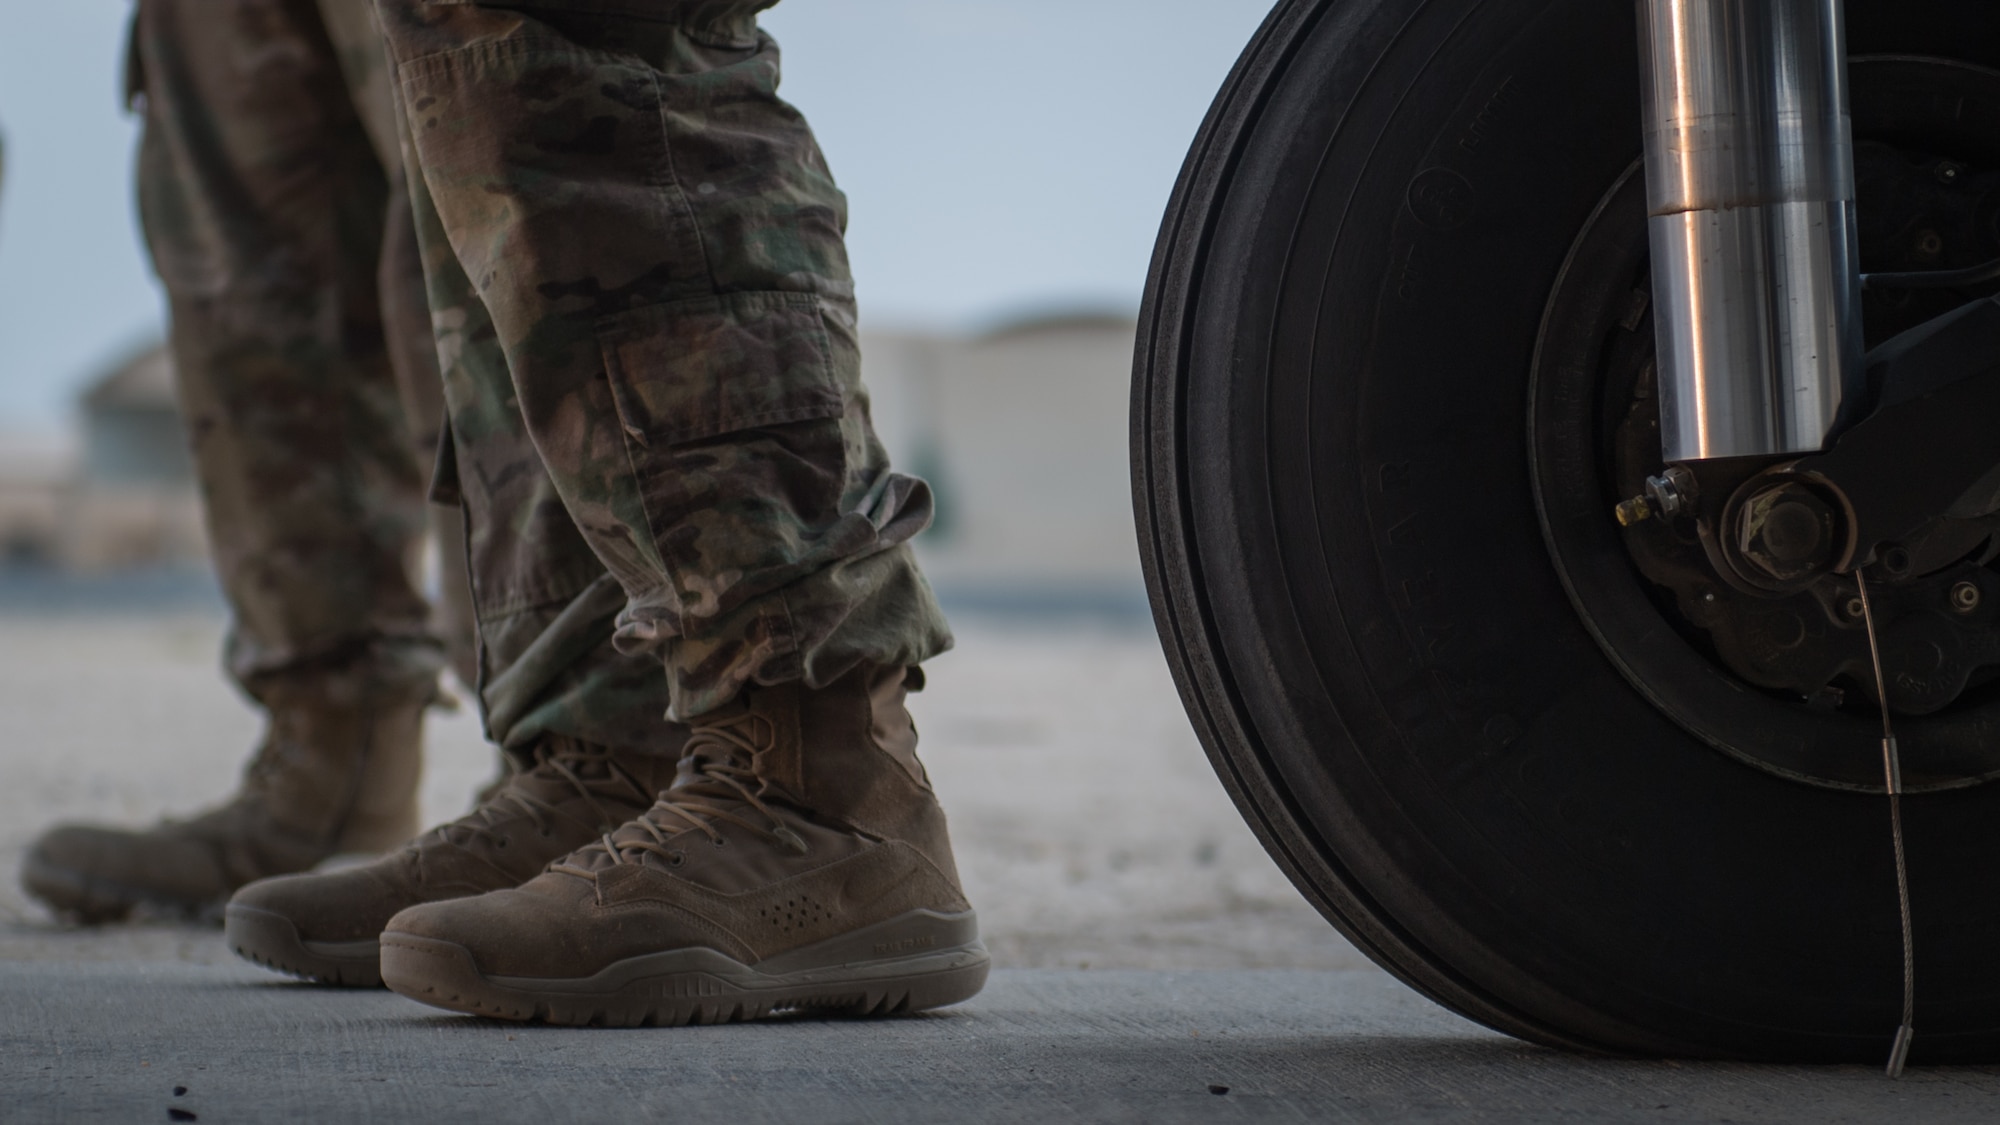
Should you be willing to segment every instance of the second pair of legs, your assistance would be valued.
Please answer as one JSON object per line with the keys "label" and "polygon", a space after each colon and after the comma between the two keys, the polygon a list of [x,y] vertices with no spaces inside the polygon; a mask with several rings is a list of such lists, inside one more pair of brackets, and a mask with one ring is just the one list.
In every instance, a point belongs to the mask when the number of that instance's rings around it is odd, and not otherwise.
{"label": "second pair of legs", "polygon": [[225,910],[225,939],[235,952],[269,968],[333,986],[387,987],[426,1004],[481,1016],[576,1025],[634,1026],[747,1019],[796,1008],[880,1015],[938,1007],[967,999],[982,988],[990,963],[956,873],[942,811],[919,759],[905,695],[923,685],[920,668],[863,666],[818,691],[797,683],[747,687],[730,703],[692,721],[679,747],[611,747],[553,738],[471,812],[366,865],[258,880],[237,891]]}
{"label": "second pair of legs", "polygon": [[[928,486],[894,470],[872,426],[843,237],[846,207],[808,126],[778,95],[779,50],[756,20],[771,0],[575,0],[439,4],[408,0],[241,0],[222,17],[201,0],[145,0],[136,7],[133,91],[146,116],[139,183],[150,247],[172,301],[175,355],[219,573],[232,607],[228,669],[273,719],[238,800],[143,834],[64,826],[35,844],[22,870],[31,893],[76,918],[106,922],[142,905],[203,914],[224,904],[230,944],[271,967],[336,984],[377,984],[463,1012],[568,1022],[686,1022],[822,1004],[857,1010],[931,1007],[973,994],[986,970],[903,700],[951,636],[908,545],[934,511]],[[407,564],[426,497],[462,513],[463,573],[443,585],[466,600],[477,644],[457,644],[488,735],[520,768],[473,812],[361,868],[296,876],[338,852],[377,852],[411,836],[421,727],[442,652]],[[435,452],[426,494],[418,447]]]}

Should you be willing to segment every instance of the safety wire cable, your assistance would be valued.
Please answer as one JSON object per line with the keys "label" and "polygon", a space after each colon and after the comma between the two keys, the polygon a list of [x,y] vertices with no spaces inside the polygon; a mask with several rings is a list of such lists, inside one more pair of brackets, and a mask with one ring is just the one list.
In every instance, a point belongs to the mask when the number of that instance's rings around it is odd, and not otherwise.
{"label": "safety wire cable", "polygon": [[1869,646],[1882,723],[1882,745],[1886,792],[1888,797],[1900,913],[1903,960],[1903,998],[1902,1021],[1894,1039],[1886,1069],[1888,1077],[1898,1078],[1902,1075],[1913,1035],[1914,995],[1914,961],[1911,904],[1900,803],[1902,788],[1899,751],[1892,728],[1879,642],[1865,580],[1857,569],[1854,576],[1863,614],[1864,627]]}

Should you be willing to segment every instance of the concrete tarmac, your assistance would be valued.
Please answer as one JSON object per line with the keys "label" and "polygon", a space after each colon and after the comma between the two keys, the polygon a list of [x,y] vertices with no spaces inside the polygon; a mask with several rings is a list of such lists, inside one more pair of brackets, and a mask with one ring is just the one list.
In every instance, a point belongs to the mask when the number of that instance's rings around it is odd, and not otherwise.
{"label": "concrete tarmac", "polygon": [[[960,649],[930,664],[930,688],[913,699],[924,759],[950,818],[958,863],[997,964],[1020,968],[1355,968],[1368,964],[1292,889],[1230,804],[1191,732],[1154,637],[1145,630],[1023,630],[960,622]],[[202,615],[10,615],[0,608],[0,960],[227,959],[218,942],[190,941],[176,929],[117,929],[78,943],[21,893],[13,875],[29,842],[57,820],[137,825],[201,810],[229,792],[261,726],[216,669],[222,622]],[[422,796],[428,824],[456,818],[497,765],[470,706],[432,716]]]}
{"label": "concrete tarmac", "polygon": [[[24,847],[52,821],[77,818],[130,825],[199,808],[227,791],[258,730],[214,670],[221,623],[204,615],[12,615],[0,610],[0,1122],[612,1122],[803,1123],[1009,1121],[1701,1122],[2000,1121],[2000,1069],[1921,1070],[1893,1083],[1872,1068],[1796,1068],[1586,1059],[1526,1046],[1441,1011],[1371,966],[1297,896],[1229,806],[1190,733],[1151,635],[1086,629],[1049,633],[962,626],[960,650],[932,665],[932,687],[914,702],[927,760],[952,819],[959,861],[998,968],[985,994],[947,1013],[863,1023],[800,1019],[713,1028],[596,1031],[514,1026],[448,1015],[383,992],[328,991],[281,980],[230,957],[214,929],[150,922],[85,932],[64,926],[22,895],[11,877]],[[434,720],[424,799],[430,820],[453,817],[494,765],[469,708]]]}
{"label": "concrete tarmac", "polygon": [[380,991],[338,991],[286,983],[243,966],[129,963],[0,965],[0,1120],[27,1122],[169,1121],[240,1122],[727,1122],[731,1125],[1063,1121],[1104,1122],[1990,1122],[2000,1117],[2000,1069],[1922,1071],[1892,1082],[1870,1067],[1799,1068],[1589,1059],[1535,1048],[1482,1029],[1430,1005],[1382,973],[1363,970],[1000,970],[981,997],[943,1013],[873,1021],[789,1019],[715,1027],[628,1030],[558,1029],[455,1017]]}

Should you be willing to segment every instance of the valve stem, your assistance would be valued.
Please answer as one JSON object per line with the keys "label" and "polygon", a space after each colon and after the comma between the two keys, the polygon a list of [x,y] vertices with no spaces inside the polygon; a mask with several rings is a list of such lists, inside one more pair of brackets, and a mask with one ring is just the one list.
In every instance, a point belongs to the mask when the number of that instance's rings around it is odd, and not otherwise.
{"label": "valve stem", "polygon": [[1614,515],[1620,525],[1628,527],[1651,518],[1654,514],[1648,499],[1642,495],[1621,502],[1614,508]]}
{"label": "valve stem", "polygon": [[1660,475],[1647,477],[1644,494],[1621,502],[1614,508],[1614,515],[1621,526],[1631,526],[1652,517],[1672,518],[1690,507],[1695,495],[1696,482],[1692,473],[1682,465],[1667,467]]}

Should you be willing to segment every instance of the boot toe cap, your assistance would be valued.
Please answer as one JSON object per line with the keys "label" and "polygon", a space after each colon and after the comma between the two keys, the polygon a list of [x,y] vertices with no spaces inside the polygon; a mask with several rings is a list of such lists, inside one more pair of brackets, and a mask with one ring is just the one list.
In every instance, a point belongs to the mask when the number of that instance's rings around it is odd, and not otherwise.
{"label": "boot toe cap", "polygon": [[74,912],[90,920],[114,917],[140,904],[185,912],[219,907],[232,887],[213,850],[196,841],[142,832],[82,825],[65,825],[54,828],[35,841],[24,858],[21,878],[25,889],[57,909]]}
{"label": "boot toe cap", "polygon": [[32,843],[26,857],[38,865],[83,873],[95,870],[105,849],[115,843],[117,836],[124,835],[116,830],[80,825],[60,825],[47,831]]}
{"label": "boot toe cap", "polygon": [[341,942],[376,939],[389,917],[408,902],[408,895],[398,895],[378,879],[371,878],[365,868],[340,871],[276,876],[251,883],[237,891],[230,901],[231,908],[241,907],[282,917],[292,924],[302,941]]}
{"label": "boot toe cap", "polygon": [[545,874],[517,888],[416,906],[402,911],[389,920],[383,933],[451,943],[465,950],[481,972],[496,976],[552,979],[586,977],[626,951],[601,948],[602,941],[593,939],[597,909],[591,881],[567,875]]}

